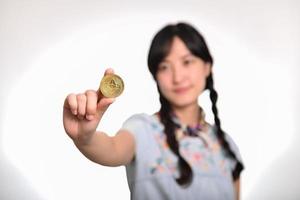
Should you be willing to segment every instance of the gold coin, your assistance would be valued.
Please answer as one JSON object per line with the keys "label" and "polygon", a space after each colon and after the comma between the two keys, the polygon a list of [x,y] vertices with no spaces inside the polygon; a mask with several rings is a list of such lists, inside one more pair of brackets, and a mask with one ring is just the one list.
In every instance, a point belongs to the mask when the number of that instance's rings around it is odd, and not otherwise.
{"label": "gold coin", "polygon": [[124,84],[122,79],[118,75],[112,74],[108,74],[103,77],[100,84],[100,90],[103,95],[104,96],[109,98],[113,98],[118,96],[123,92],[124,88]]}

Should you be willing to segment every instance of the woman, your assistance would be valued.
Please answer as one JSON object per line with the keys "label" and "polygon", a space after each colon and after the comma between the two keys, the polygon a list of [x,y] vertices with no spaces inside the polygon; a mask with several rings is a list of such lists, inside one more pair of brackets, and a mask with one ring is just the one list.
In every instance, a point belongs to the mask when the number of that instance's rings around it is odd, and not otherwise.
{"label": "woman", "polygon": [[[238,148],[230,137],[222,130],[216,104],[217,100],[217,93],[213,86],[213,75],[212,70],[213,60],[204,39],[200,33],[190,25],[185,23],[167,25],[156,34],[151,45],[148,57],[148,67],[156,82],[160,97],[161,109],[153,115],[141,114],[134,115],[124,122],[123,126],[114,137],[109,137],[105,133],[95,131],[106,110],[115,99],[111,98],[99,97],[97,91],[89,90],[82,94],[71,94],[67,96],[64,106],[64,126],[67,133],[73,140],[78,149],[90,160],[105,166],[126,166],[127,177],[132,199],[239,199],[240,172],[244,170]],[[205,114],[198,102],[198,97],[207,89],[209,90],[214,118],[214,125],[210,125],[205,119]],[[113,69],[107,69],[105,74],[113,74]]]}

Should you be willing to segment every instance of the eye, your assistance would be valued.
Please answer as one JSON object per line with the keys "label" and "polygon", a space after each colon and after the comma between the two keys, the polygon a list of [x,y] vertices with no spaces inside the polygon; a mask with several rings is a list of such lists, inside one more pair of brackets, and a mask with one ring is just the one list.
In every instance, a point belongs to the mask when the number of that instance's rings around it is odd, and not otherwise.
{"label": "eye", "polygon": [[160,64],[158,67],[158,71],[166,71],[169,67],[170,66],[164,63]]}
{"label": "eye", "polygon": [[183,62],[184,67],[185,66],[189,66],[191,63],[192,65],[193,59],[189,58],[190,59],[185,59]]}

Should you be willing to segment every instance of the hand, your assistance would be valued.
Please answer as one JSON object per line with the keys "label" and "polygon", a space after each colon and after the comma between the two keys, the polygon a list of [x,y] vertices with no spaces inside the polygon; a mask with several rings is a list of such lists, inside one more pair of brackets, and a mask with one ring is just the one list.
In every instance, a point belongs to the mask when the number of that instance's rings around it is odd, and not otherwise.
{"label": "hand", "polygon": [[[63,116],[63,122],[66,133],[76,142],[84,143],[85,144],[89,142],[89,140],[96,131],[96,129],[103,115],[109,106],[109,105],[113,103],[115,99],[113,98],[107,98],[102,95],[100,91],[88,90],[84,93],[80,94],[69,94],[66,98],[64,103]],[[110,74],[114,73],[112,69],[107,69],[104,75]]]}

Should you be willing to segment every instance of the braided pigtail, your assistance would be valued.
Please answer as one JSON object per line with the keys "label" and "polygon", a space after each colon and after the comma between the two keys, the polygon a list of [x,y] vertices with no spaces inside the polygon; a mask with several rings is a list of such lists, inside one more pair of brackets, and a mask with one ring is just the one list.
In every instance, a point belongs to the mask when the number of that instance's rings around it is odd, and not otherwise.
{"label": "braided pigtail", "polygon": [[188,186],[192,181],[193,173],[192,175],[192,170],[188,163],[187,162],[181,155],[179,151],[179,144],[176,138],[175,129],[175,125],[170,116],[171,110],[170,104],[168,102],[159,91],[160,97],[160,101],[161,105],[160,114],[161,121],[165,128],[164,132],[165,132],[167,138],[167,142],[169,146],[172,151],[178,158],[179,176],[176,180],[179,185],[184,186]]}
{"label": "braided pigtail", "polygon": [[239,161],[234,153],[230,147],[229,144],[225,138],[225,133],[222,129],[221,127],[221,123],[218,115],[217,102],[218,96],[217,92],[214,87],[213,76],[212,72],[208,77],[206,81],[206,88],[209,89],[210,93],[210,97],[212,104],[212,111],[214,115],[214,121],[215,123],[217,136],[219,141],[221,145],[224,149],[228,156],[237,161],[236,167],[235,168],[232,172],[233,179],[235,180],[239,178],[240,173],[243,169],[244,168],[241,162]]}

